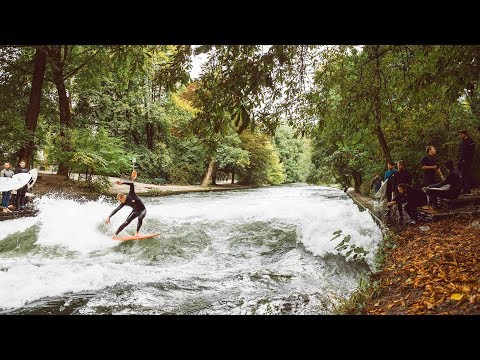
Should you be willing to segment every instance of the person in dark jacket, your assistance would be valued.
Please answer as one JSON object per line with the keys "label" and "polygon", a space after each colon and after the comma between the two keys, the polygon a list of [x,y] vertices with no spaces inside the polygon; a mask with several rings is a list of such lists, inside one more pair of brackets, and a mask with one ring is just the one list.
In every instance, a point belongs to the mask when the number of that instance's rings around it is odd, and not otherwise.
{"label": "person in dark jacket", "polygon": [[462,188],[462,183],[460,175],[454,168],[454,164],[452,160],[448,160],[445,165],[449,172],[445,180],[439,183],[431,185],[422,189],[428,196],[432,198],[433,203],[436,204],[437,202],[437,198],[456,199],[460,195]]}
{"label": "person in dark jacket", "polygon": [[[423,171],[423,186],[427,187],[438,182],[435,178],[435,173],[437,173],[442,181],[445,179],[436,161],[436,148],[433,146],[427,146],[426,151],[427,155],[423,158],[421,164],[421,168]],[[430,198],[427,198],[427,201],[430,206],[437,206],[431,200]]]}
{"label": "person in dark jacket", "polygon": [[132,207],[132,211],[127,218],[123,224],[119,227],[114,236],[116,236],[134,219],[138,217],[138,221],[135,236],[139,235],[139,231],[143,223],[143,219],[145,218],[146,214],[146,209],[143,203],[140,199],[136,194],[134,188],[134,184],[129,182],[125,182],[117,181],[116,184],[121,185],[123,184],[131,186],[128,195],[121,193],[117,194],[117,199],[119,200],[120,204],[107,218],[105,222],[106,224],[110,224],[110,218],[122,208],[126,205]]}
{"label": "person in dark jacket", "polygon": [[[398,171],[393,174],[392,177],[393,186],[394,194],[394,199],[396,200],[400,199],[401,195],[398,190],[398,185],[402,183],[409,185],[411,185],[412,181],[412,177],[411,173],[407,171],[406,166],[404,161],[401,160],[397,162],[397,167]],[[402,204],[397,204],[399,215],[399,219],[403,220],[403,208]]]}
{"label": "person in dark jacket", "polygon": [[465,194],[471,194],[471,190],[472,180],[470,171],[472,166],[475,149],[475,142],[470,138],[468,134],[464,129],[459,132],[459,137],[461,141],[459,145],[458,162],[458,168],[460,172],[462,181],[462,192]]}
{"label": "person in dark jacket", "polygon": [[377,193],[381,186],[381,178],[379,174],[378,172],[372,180],[370,189],[374,188],[375,193]]}
{"label": "person in dark jacket", "polygon": [[[28,185],[26,185],[16,191],[15,206],[15,210],[19,211],[24,210],[25,210],[26,194],[28,187]],[[15,170],[15,174],[24,173],[28,173],[29,169],[26,165],[26,161],[22,159],[19,163],[19,165]]]}
{"label": "person in dark jacket", "polygon": [[427,204],[427,197],[425,193],[421,190],[416,189],[404,183],[400,183],[397,188],[401,196],[396,200],[391,201],[387,205],[401,204],[405,204],[405,210],[411,219],[411,224],[415,224],[418,222],[418,218],[417,207],[423,206]]}
{"label": "person in dark jacket", "polygon": [[[392,178],[393,174],[397,172],[397,169],[395,169],[395,162],[391,161],[387,163],[388,170],[385,172],[384,177],[384,181],[387,181],[386,190],[386,194],[387,202],[391,201],[393,197],[393,185]],[[384,216],[390,216],[390,206],[389,206],[387,211]]]}

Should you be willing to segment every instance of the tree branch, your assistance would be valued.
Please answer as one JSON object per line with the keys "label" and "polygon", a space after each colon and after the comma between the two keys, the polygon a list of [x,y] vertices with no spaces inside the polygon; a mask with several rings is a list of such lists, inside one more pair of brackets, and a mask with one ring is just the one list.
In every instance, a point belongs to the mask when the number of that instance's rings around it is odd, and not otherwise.
{"label": "tree branch", "polygon": [[89,62],[94,58],[99,51],[100,50],[96,50],[95,53],[84,62],[74,69],[69,73],[64,76],[65,78],[66,79],[74,75],[81,69]]}

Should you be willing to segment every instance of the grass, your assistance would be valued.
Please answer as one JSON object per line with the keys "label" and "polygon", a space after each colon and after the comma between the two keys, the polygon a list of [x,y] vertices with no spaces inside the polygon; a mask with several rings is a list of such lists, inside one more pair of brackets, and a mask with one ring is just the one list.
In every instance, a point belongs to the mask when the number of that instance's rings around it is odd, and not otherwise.
{"label": "grass", "polygon": [[387,230],[386,230],[378,249],[375,254],[374,261],[374,272],[372,272],[368,278],[361,278],[356,291],[347,299],[339,304],[335,309],[335,313],[339,314],[356,315],[364,314],[363,310],[366,304],[375,296],[379,294],[380,286],[380,278],[379,280],[380,271],[384,264],[387,254],[387,250],[392,248],[396,245],[393,242],[393,233]]}

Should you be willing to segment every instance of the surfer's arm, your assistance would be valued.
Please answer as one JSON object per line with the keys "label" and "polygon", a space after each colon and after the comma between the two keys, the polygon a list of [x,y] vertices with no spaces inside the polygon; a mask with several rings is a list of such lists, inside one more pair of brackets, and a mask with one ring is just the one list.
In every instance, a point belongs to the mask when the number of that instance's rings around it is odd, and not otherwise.
{"label": "surfer's arm", "polygon": [[136,195],[135,192],[134,187],[134,183],[128,182],[116,181],[116,184],[121,185],[129,185],[130,187],[129,195]]}
{"label": "surfer's arm", "polygon": [[131,196],[136,195],[135,192],[134,187],[134,183],[128,182],[123,182],[123,184],[128,185],[130,186],[129,195]]}
{"label": "surfer's arm", "polygon": [[121,209],[125,204],[123,203],[121,203],[117,208],[113,210],[113,212],[108,216],[108,220],[109,219]]}

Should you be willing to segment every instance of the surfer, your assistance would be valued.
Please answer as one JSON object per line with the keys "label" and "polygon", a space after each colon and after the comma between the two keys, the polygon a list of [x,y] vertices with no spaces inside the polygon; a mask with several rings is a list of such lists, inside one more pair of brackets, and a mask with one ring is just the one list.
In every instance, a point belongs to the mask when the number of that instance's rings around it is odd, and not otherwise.
{"label": "surfer", "polygon": [[[24,185],[23,187],[17,190],[17,192],[15,200],[15,210],[25,210],[26,194],[28,187],[28,185]],[[19,163],[19,168],[18,166],[15,170],[15,174],[24,173],[28,173],[30,169],[26,167],[26,161],[22,159]]]}
{"label": "surfer", "polygon": [[[8,213],[12,211],[8,208],[12,190],[8,191],[3,191],[2,198],[2,202],[3,212],[4,212]],[[15,173],[11,170],[11,166],[10,162],[5,162],[4,167],[4,169],[0,172],[0,176],[3,177],[12,178],[14,174]]]}
{"label": "surfer", "polygon": [[121,209],[125,205],[132,207],[132,211],[127,218],[123,224],[119,227],[114,236],[116,236],[134,219],[138,217],[138,221],[135,236],[139,236],[139,231],[142,225],[144,217],[146,216],[146,209],[143,203],[140,199],[136,194],[134,188],[134,183],[126,182],[116,181],[116,184],[119,185],[125,184],[130,186],[130,190],[127,196],[126,194],[120,193],[117,196],[118,201],[119,199],[120,204],[107,218],[105,222],[106,224],[110,224],[110,218]]}

